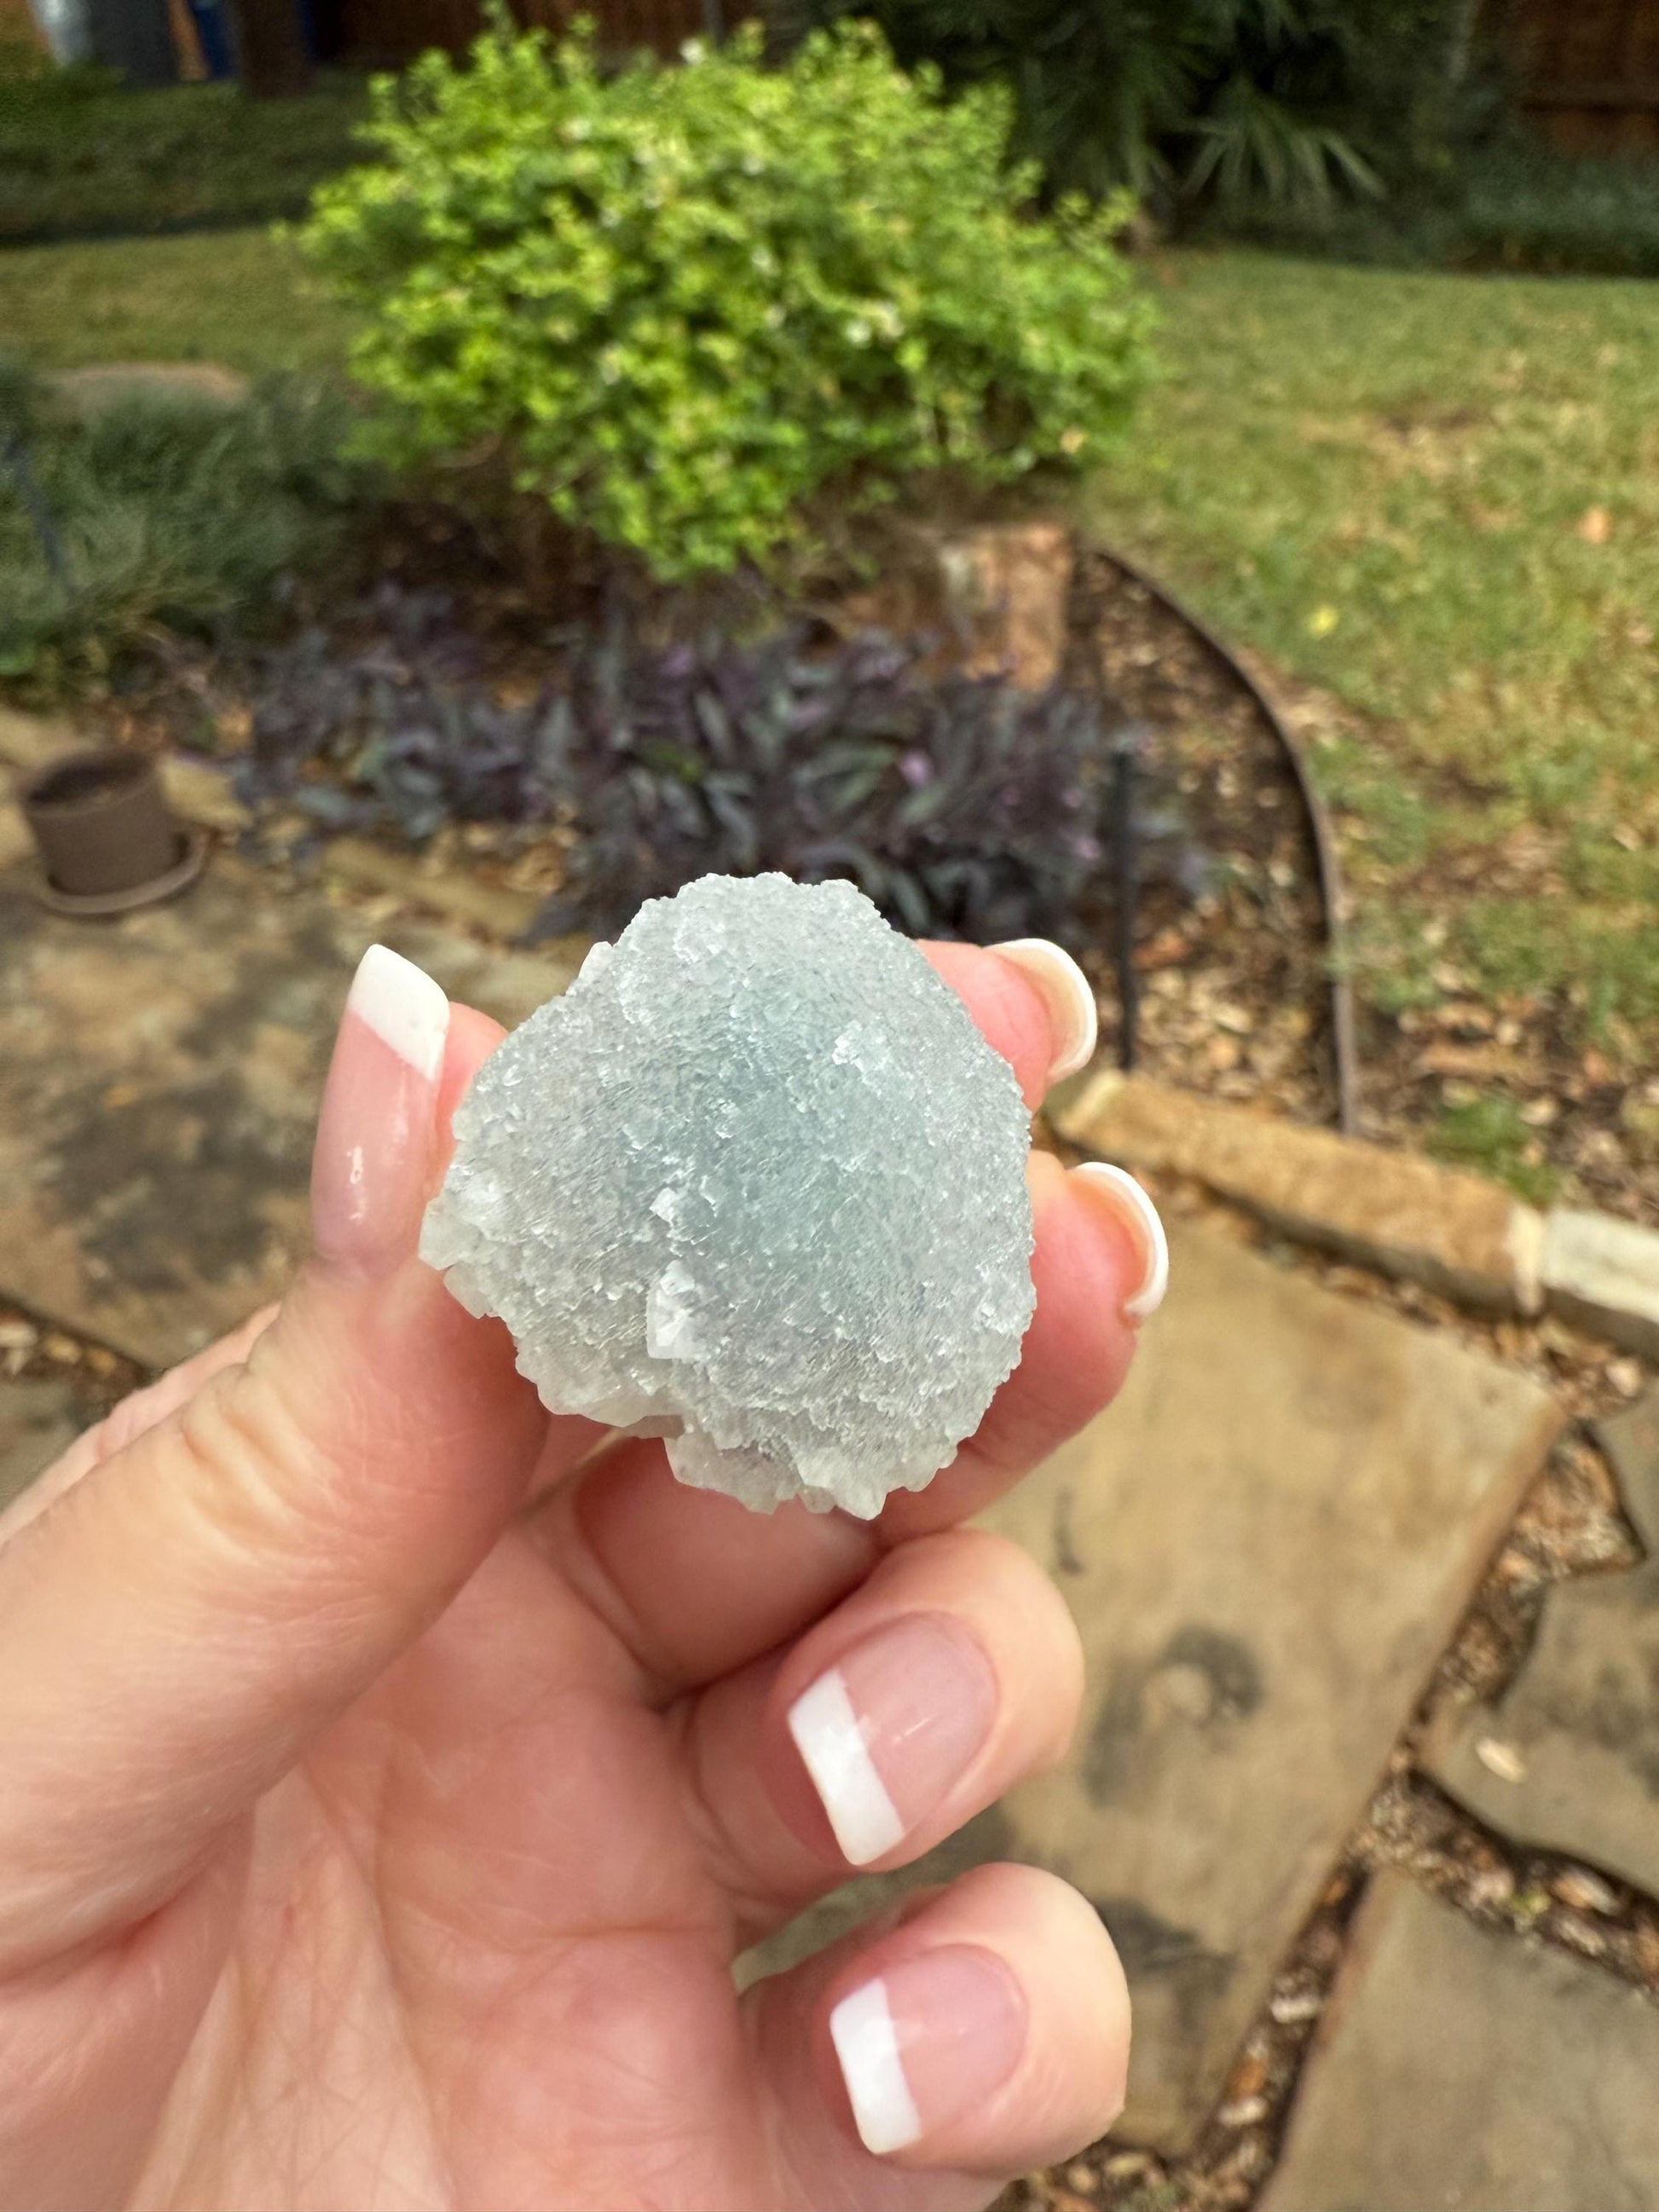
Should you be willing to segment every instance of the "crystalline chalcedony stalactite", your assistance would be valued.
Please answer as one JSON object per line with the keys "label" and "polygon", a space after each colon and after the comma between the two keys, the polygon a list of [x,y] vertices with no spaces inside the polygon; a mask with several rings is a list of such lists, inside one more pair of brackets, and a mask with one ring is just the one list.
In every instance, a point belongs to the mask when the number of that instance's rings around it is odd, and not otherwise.
{"label": "crystalline chalcedony stalactite", "polygon": [[712,876],[643,908],[614,946],[596,945],[568,992],[540,1008],[484,1063],[455,1117],[456,1152],[424,1224],[421,1251],[470,1311],[501,1316],[515,1337],[519,1364],[550,1408],[663,1432],[676,1474],[764,1510],[793,1496],[869,1517],[894,1488],[920,1488],[952,1456],[1014,1364],[1033,1309],[1030,1209],[1024,1179],[1029,1119],[1011,1067],[984,1040],[957,996],[849,884],[804,886],[769,875],[744,879]]}

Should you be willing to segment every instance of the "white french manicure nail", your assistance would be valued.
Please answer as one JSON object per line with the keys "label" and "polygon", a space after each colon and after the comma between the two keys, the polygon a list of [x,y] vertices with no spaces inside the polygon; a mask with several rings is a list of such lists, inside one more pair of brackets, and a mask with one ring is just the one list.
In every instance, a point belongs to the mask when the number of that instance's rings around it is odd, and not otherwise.
{"label": "white french manicure nail", "polygon": [[902,1840],[906,1827],[873,1762],[842,1671],[835,1667],[818,1678],[791,1705],[786,1719],[788,1729],[820,1798],[843,1856],[853,1864],[864,1865],[884,1855]]}
{"label": "white french manicure nail", "polygon": [[833,2008],[830,2019],[830,2030],[861,2141],[873,2154],[884,2154],[917,2141],[922,2131],[921,2118],[903,2069],[884,1982],[878,1977],[856,1989]]}
{"label": "white french manicure nail", "polygon": [[417,966],[382,945],[374,944],[364,954],[348,994],[346,1006],[416,1072],[434,1080],[442,1065],[450,1012],[448,999],[435,981]]}
{"label": "white french manicure nail", "polygon": [[1018,965],[1037,987],[1047,1006],[1054,1033],[1055,1055],[1049,1072],[1049,1080],[1056,1080],[1085,1066],[1095,1053],[1097,1033],[1097,1011],[1093,990],[1078,963],[1057,944],[1040,938],[1000,943],[989,949]]}
{"label": "white french manicure nail", "polygon": [[1136,1237],[1143,1255],[1143,1273],[1138,1288],[1124,1300],[1123,1313],[1138,1321],[1149,1317],[1163,1303],[1169,1280],[1169,1249],[1164,1225],[1151,1197],[1134,1177],[1116,1165],[1103,1162],[1088,1162],[1070,1171],[1088,1181],[1101,1196],[1107,1198]]}

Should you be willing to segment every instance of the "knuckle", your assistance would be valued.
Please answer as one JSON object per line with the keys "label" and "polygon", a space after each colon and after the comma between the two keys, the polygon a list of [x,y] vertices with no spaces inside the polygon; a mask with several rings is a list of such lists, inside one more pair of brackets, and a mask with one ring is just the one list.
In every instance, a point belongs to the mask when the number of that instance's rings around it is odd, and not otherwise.
{"label": "knuckle", "polygon": [[265,1590],[276,1609],[284,1607],[293,1582],[303,1576],[313,1601],[326,1592],[317,1588],[319,1571],[326,1578],[331,1561],[344,1565],[349,1533],[340,1504],[345,1488],[344,1470],[288,1402],[288,1392],[277,1377],[242,1369],[221,1376],[179,1409],[169,1433],[179,1462],[175,1495],[202,1524],[210,1540],[204,1556],[258,1565],[262,1573],[246,1579],[250,1603]]}

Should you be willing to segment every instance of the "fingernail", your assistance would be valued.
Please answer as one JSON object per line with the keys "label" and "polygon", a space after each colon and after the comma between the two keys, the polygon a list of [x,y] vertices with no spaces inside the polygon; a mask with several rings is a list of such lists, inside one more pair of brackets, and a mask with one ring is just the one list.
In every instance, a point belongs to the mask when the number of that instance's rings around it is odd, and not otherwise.
{"label": "fingernail", "polygon": [[1137,1289],[1124,1300],[1122,1312],[1132,1320],[1141,1321],[1154,1314],[1164,1300],[1169,1279],[1169,1253],[1166,1236],[1159,1214],[1149,1194],[1134,1177],[1118,1166],[1103,1162],[1088,1162],[1070,1170],[1094,1194],[1109,1203],[1133,1238],[1142,1260],[1142,1272]]}
{"label": "fingernail", "polygon": [[1093,991],[1080,967],[1058,944],[1040,938],[1004,942],[989,948],[1022,969],[1041,992],[1048,1012],[1054,1053],[1048,1074],[1052,1082],[1085,1066],[1095,1052],[1097,1033],[1097,1011]]}
{"label": "fingernail", "polygon": [[888,1854],[936,1809],[960,1778],[989,1734],[996,1707],[996,1683],[985,1651],[969,1630],[943,1616],[915,1615],[866,1636],[808,1687],[789,1707],[787,1723],[845,1858],[854,1865],[866,1865]]}
{"label": "fingernail", "polygon": [[994,2094],[1012,2075],[1025,2047],[1027,2015],[1024,1993],[1004,1962],[988,1951],[965,1945],[942,1947],[901,1960],[841,1999],[830,2014],[830,2033],[860,2137],[868,2151],[883,2155],[916,2142]]}
{"label": "fingernail", "polygon": [[312,1197],[314,1241],[319,1255],[333,1262],[373,1267],[393,1265],[414,1249],[431,1158],[437,1093],[449,1018],[448,1000],[436,982],[416,965],[377,944],[364,954],[349,992],[325,1087],[313,1165]]}

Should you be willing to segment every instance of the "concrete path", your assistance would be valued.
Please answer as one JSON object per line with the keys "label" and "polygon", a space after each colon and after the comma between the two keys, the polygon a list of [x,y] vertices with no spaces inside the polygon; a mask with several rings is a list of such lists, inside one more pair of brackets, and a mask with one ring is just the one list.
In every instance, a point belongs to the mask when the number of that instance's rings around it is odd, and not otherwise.
{"label": "concrete path", "polygon": [[1516,1839],[1587,1859],[1659,1897],[1659,1391],[1658,1388],[1621,1415],[1598,1425],[1601,1441],[1620,1480],[1626,1508],[1648,1556],[1632,1571],[1578,1579],[1550,1593],[1538,1638],[1522,1669],[1497,1706],[1474,1707],[1431,1741],[1425,1763],[1443,1787],[1486,1821]]}
{"label": "concrete path", "polygon": [[86,1412],[70,1385],[58,1380],[32,1379],[0,1379],[0,1511],[63,1452],[86,1423]]}

